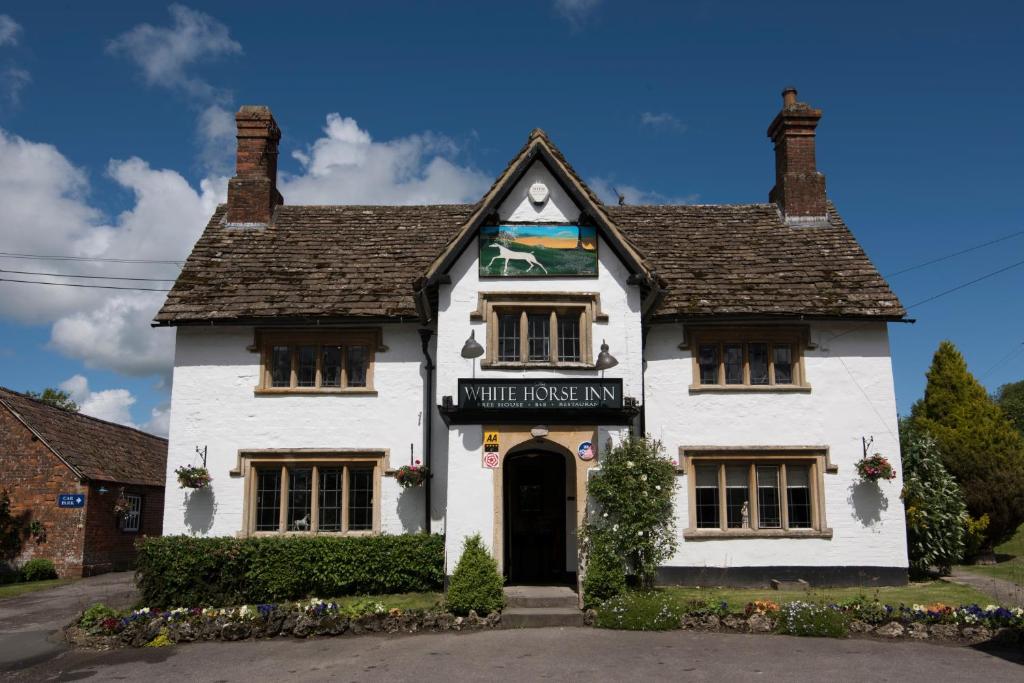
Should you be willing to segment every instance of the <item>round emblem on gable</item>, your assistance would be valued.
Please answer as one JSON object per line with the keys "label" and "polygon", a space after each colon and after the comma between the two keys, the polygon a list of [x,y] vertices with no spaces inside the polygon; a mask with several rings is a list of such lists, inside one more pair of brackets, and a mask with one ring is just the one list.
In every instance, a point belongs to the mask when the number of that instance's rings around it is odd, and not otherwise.
{"label": "round emblem on gable", "polygon": [[591,460],[596,456],[591,441],[584,441],[579,444],[578,449],[578,457],[582,460],[587,461]]}
{"label": "round emblem on gable", "polygon": [[531,201],[536,204],[540,204],[546,201],[549,195],[548,187],[543,182],[535,182],[530,187],[528,193]]}

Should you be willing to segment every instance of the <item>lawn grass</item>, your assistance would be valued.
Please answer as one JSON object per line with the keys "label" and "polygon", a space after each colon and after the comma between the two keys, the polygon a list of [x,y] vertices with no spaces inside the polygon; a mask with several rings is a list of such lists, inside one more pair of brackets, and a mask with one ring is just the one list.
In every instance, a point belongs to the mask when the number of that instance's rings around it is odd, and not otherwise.
{"label": "lawn grass", "polygon": [[1020,587],[1024,588],[1024,526],[1022,526],[1010,540],[996,548],[997,564],[993,565],[964,565],[962,568],[971,572],[1010,581]]}
{"label": "lawn grass", "polygon": [[0,585],[0,600],[61,585],[72,582],[75,579],[65,578],[63,579],[56,579]]}
{"label": "lawn grass", "polygon": [[750,602],[756,600],[769,600],[779,603],[800,600],[811,602],[839,603],[862,596],[870,600],[876,599],[885,604],[896,605],[929,604],[939,602],[954,606],[965,604],[986,604],[992,602],[991,597],[970,587],[943,581],[928,581],[893,587],[869,587],[827,588],[804,590],[775,590],[768,588],[749,589],[733,588],[705,588],[671,587],[663,589],[682,602],[693,600],[726,601],[731,611],[741,611]]}
{"label": "lawn grass", "polygon": [[427,610],[438,606],[443,598],[443,594],[438,592],[416,592],[412,593],[354,596],[348,596],[331,599],[341,607],[347,607],[357,603],[369,601],[380,602],[388,609],[396,608],[404,610]]}

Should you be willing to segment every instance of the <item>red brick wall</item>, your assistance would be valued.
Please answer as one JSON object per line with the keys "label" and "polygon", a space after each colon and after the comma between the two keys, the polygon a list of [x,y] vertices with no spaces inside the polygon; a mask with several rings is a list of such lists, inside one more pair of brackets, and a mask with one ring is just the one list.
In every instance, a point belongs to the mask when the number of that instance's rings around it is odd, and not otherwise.
{"label": "red brick wall", "polygon": [[[125,494],[139,495],[143,498],[139,532],[122,531],[120,519],[114,512],[114,506],[123,485],[109,482],[90,482],[87,508],[83,568],[84,575],[92,575],[112,571],[132,570],[134,564],[136,539],[146,536],[158,536],[162,534],[162,521],[164,502],[164,488],[124,485]],[[97,491],[102,486],[109,490],[104,495]]]}
{"label": "red brick wall", "polygon": [[86,493],[86,486],[81,485],[70,469],[58,458],[4,407],[0,407],[0,489],[8,490],[12,513],[16,515],[27,513],[28,519],[40,521],[45,527],[45,541],[39,542],[29,538],[24,541],[21,552],[14,562],[17,567],[32,558],[47,558],[53,561],[60,576],[78,576],[82,575],[83,535],[86,513],[85,509],[65,509],[56,507],[58,495],[62,493]]}

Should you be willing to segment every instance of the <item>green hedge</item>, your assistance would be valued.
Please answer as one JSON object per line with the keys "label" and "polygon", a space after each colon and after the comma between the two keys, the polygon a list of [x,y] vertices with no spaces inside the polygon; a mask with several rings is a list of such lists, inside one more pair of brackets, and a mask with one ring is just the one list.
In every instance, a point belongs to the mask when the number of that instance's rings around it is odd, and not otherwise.
{"label": "green hedge", "polygon": [[441,535],[411,535],[354,537],[208,538],[177,536],[143,539],[138,543],[137,582],[144,605],[152,607],[189,607],[268,603],[314,596],[326,598],[358,594],[398,593],[441,589],[444,576],[444,541]]}

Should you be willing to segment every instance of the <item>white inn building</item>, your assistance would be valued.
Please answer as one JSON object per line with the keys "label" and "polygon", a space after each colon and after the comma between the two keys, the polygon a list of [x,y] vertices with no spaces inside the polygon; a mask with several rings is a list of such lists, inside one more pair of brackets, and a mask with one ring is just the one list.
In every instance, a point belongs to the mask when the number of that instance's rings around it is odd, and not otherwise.
{"label": "white inn building", "polygon": [[[907,561],[901,479],[861,484],[855,466],[869,441],[899,469],[896,408],[887,327],[906,312],[829,201],[815,162],[815,130],[821,114],[785,90],[783,107],[767,130],[775,148],[776,178],[767,204],[606,206],[583,182],[545,132],[536,129],[487,193],[472,205],[394,206],[292,206],[275,188],[279,130],[268,108],[246,106],[238,112],[237,172],[155,321],[177,329],[167,471],[198,462],[197,447],[205,450],[213,483],[210,491],[167,488],[164,533],[227,535],[444,533],[449,574],[467,535],[481,533],[510,582],[571,583],[578,574],[577,531],[587,513],[587,482],[609,447],[631,432],[656,438],[677,465],[676,518],[679,552],[659,570],[663,583],[763,584],[772,579],[804,579],[816,585],[904,583]],[[402,489],[394,477],[396,469],[418,459],[430,468],[428,486]]]}

